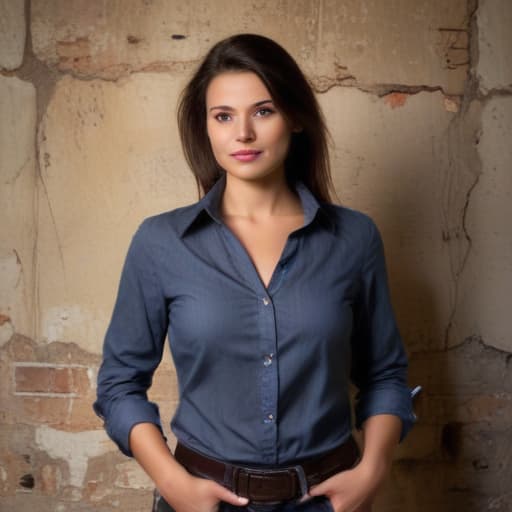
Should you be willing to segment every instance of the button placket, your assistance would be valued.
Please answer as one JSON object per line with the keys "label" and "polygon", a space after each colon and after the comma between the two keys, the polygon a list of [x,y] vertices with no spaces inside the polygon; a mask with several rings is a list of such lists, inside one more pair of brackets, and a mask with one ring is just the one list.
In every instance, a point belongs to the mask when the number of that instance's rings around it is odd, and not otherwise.
{"label": "button placket", "polygon": [[276,334],[276,314],[273,300],[268,293],[262,293],[259,298],[260,302],[260,310],[261,332],[260,344],[261,386],[261,420],[264,427],[264,431],[266,439],[266,443],[261,445],[267,456],[268,463],[274,463],[276,459],[277,439],[277,429],[278,381],[278,367],[274,360],[276,356],[277,345]]}

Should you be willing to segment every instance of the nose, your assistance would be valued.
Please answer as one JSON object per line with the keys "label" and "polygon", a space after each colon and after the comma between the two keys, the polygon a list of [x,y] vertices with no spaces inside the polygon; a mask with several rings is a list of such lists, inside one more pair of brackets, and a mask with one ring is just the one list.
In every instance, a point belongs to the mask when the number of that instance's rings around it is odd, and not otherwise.
{"label": "nose", "polygon": [[255,140],[255,135],[254,128],[252,124],[252,120],[247,116],[241,116],[237,125],[237,141],[242,142],[249,142]]}

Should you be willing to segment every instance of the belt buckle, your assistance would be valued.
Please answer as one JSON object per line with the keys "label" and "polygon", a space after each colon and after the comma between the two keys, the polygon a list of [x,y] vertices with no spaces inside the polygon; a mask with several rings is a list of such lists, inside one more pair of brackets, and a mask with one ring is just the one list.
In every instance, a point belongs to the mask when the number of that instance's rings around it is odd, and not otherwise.
{"label": "belt buckle", "polygon": [[239,495],[245,497],[249,497],[250,479],[251,475],[259,475],[266,476],[282,474],[290,475],[293,471],[297,476],[298,481],[301,494],[300,498],[304,496],[308,493],[308,485],[305,473],[303,468],[300,464],[294,466],[289,466],[276,469],[265,469],[242,467],[235,467],[232,475],[234,492]]}
{"label": "belt buckle", "polygon": [[297,473],[297,475],[299,482],[301,493],[301,497],[303,497],[307,494],[309,489],[308,486],[307,480],[303,467],[300,465],[295,465],[297,466],[292,466],[288,469],[293,470]]}

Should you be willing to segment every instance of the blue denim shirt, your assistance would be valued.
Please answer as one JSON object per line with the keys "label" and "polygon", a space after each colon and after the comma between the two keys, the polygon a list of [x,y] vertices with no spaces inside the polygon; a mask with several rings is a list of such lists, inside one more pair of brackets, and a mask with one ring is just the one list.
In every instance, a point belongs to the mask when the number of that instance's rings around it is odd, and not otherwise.
{"label": "blue denim shirt", "polygon": [[207,455],[234,462],[277,465],[321,454],[346,440],[352,431],[350,381],[358,388],[354,419],[358,428],[369,416],[386,413],[402,418],[402,439],[415,421],[406,380],[407,360],[390,303],[382,243],[376,225],[365,215],[345,207],[319,203],[302,183],[295,185],[304,211],[304,226],[291,233],[267,289],[263,284],[247,252],[221,219],[219,208],[226,180],[222,178],[199,202],[145,219],[133,237],[122,272],[117,299],[104,344],[104,359],[98,375],[98,396],[93,408],[105,421],[106,431],[125,454],[131,455],[128,439],[131,428],[139,422],[151,422],[161,427],[157,405],[147,400],[146,391],[150,386],[168,334],[178,379],[180,401],[170,427],[181,442]]}

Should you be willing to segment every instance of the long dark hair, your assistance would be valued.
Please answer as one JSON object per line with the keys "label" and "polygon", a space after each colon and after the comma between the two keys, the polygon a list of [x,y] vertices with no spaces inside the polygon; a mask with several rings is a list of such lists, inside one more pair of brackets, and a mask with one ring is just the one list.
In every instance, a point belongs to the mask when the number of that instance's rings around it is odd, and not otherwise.
{"label": "long dark hair", "polygon": [[178,126],[185,157],[196,179],[199,191],[208,192],[224,172],[215,160],[207,134],[206,121],[206,94],[208,86],[213,78],[219,74],[228,71],[249,71],[255,73],[266,86],[276,106],[292,126],[301,127],[301,132],[293,133],[285,165],[285,170],[288,183],[292,185],[298,181],[303,181],[319,201],[332,202],[331,193],[334,189],[330,169],[327,140],[328,134],[323,116],[315,96],[304,75],[292,57],[279,45],[271,39],[256,34],[239,34],[222,40],[212,47],[183,91],[178,106]]}

